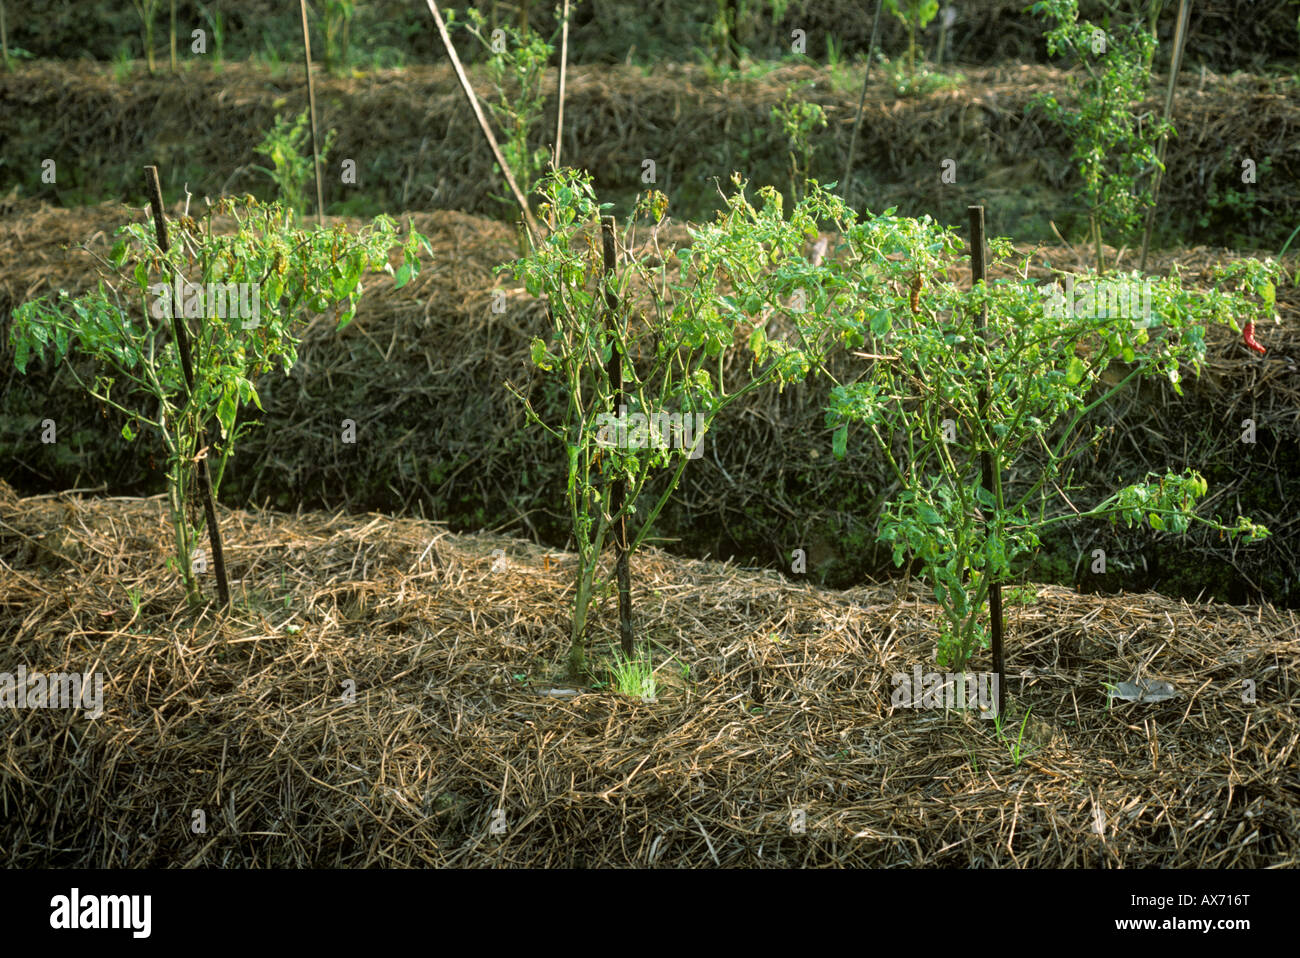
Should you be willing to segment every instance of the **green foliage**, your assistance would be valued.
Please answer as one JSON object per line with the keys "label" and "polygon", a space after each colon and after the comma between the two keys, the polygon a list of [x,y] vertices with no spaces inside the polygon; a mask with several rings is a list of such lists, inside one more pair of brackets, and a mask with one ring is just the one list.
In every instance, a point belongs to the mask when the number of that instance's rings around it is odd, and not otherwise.
{"label": "green foliage", "polygon": [[[693,232],[693,245],[678,252],[675,264],[650,250],[621,263],[607,281],[594,235],[600,210],[587,175],[566,169],[545,176],[539,190],[545,201],[540,210],[554,228],[530,254],[510,267],[532,295],[548,297],[552,327],[549,339],[535,339],[531,354],[538,369],[561,382],[566,400],[563,414],[551,422],[543,421],[520,390],[510,387],[526,406],[529,419],[564,446],[568,462],[567,497],[579,561],[569,666],[575,674],[584,669],[586,617],[595,589],[596,564],[611,530],[621,517],[640,519],[640,528],[628,534],[632,552],[643,542],[719,413],[738,398],[767,383],[783,384],[803,379],[833,342],[858,335],[848,317],[855,309],[837,265],[813,266],[802,253],[820,217],[847,224],[855,214],[814,182],[787,219],[780,194],[769,186],[761,189],[762,210],[750,205],[739,175],[732,177],[736,188],[716,222]],[[665,214],[667,199],[654,191],[639,202],[636,215],[653,230]],[[618,409],[605,369],[612,355],[621,356],[626,410]],[[723,356],[737,341],[749,344],[750,364],[728,374]],[[627,295],[634,281],[638,294],[651,297],[635,325],[628,321]],[[773,318],[789,323],[795,334],[770,340],[764,329]],[[638,500],[656,474],[662,490],[649,508],[641,511]],[[611,507],[607,490],[616,479],[626,483],[627,495],[621,508]],[[615,293],[619,304],[617,315],[607,315],[605,292]],[[628,431],[618,428],[624,410]]]}
{"label": "green foliage", "polygon": [[788,88],[784,101],[771,109],[771,118],[779,126],[787,141],[790,166],[790,185],[792,196],[796,201],[807,193],[807,185],[811,172],[812,157],[817,148],[811,139],[814,130],[826,128],[827,122],[824,110],[819,104],[794,97],[797,87]]}
{"label": "green foliage", "polygon": [[[709,61],[712,65],[725,71],[739,66],[748,53],[745,43],[771,36],[792,7],[804,11],[808,0],[713,0],[672,14],[675,19],[697,13],[702,18],[697,29],[702,30]],[[655,13],[661,20],[652,30],[662,36],[664,11],[656,9]],[[659,58],[672,57],[672,42],[670,38],[668,49]],[[781,36],[779,45],[788,49],[788,39]],[[642,41],[637,46],[650,52],[647,42]]]}
{"label": "green foliage", "polygon": [[[1260,206],[1257,189],[1253,184],[1242,184],[1242,189],[1220,189],[1218,177],[1209,179],[1205,201],[1197,217],[1197,225],[1203,229],[1210,228],[1217,230],[1235,246],[1249,246],[1251,242],[1243,226],[1267,217],[1270,211]],[[1272,158],[1266,157],[1259,162],[1257,174],[1260,181],[1268,181],[1272,171]],[[1239,181],[1240,168],[1231,165],[1231,158],[1229,154],[1225,159],[1229,165],[1229,181]]]}
{"label": "green foliage", "polygon": [[653,701],[656,697],[658,686],[649,654],[642,656],[624,657],[619,649],[613,651],[614,659],[609,668],[611,687],[620,694],[646,701]]}
{"label": "green foliage", "polygon": [[133,69],[128,46],[124,43],[119,46],[113,60],[113,71],[115,82],[124,83],[131,77]]}
{"label": "green foliage", "polygon": [[1031,605],[1037,600],[1037,590],[1031,586],[1023,586],[1003,590],[1003,601],[1005,606],[1022,605]]}
{"label": "green foliage", "polygon": [[[527,196],[546,165],[550,154],[543,148],[530,146],[533,130],[540,122],[544,113],[545,97],[542,87],[546,67],[556,48],[529,28],[518,29],[501,25],[486,36],[487,20],[477,8],[470,8],[465,29],[478,40],[488,53],[487,70],[495,91],[495,98],[488,101],[488,107],[501,133],[500,148],[520,189]],[[504,195],[496,197],[514,209],[514,199]],[[452,11],[448,10],[448,26],[453,22]]]}
{"label": "green foliage", "polygon": [[[411,229],[403,240],[391,218],[382,217],[353,234],[340,225],[330,230],[305,231],[294,226],[282,207],[260,205],[250,198],[243,201],[223,200],[208,209],[201,224],[185,216],[172,224],[172,247],[166,255],[156,248],[152,226],[138,222],[120,228],[97,289],[74,299],[65,293],[24,303],[15,311],[10,336],[18,371],[24,374],[30,359],[51,351],[89,395],[127,417],[121,435],[130,443],[146,428],[160,435],[168,458],[169,507],[176,539],[174,560],[192,599],[199,596],[190,563],[202,521],[190,498],[198,457],[206,457],[215,497],[234,447],[250,424],[237,422],[238,407],[248,402],[261,407],[253,379],[279,363],[287,373],[296,361],[300,332],[311,315],[337,308],[340,327],[352,319],[365,272],[392,271],[388,251],[398,245],[405,256],[399,275],[418,269],[417,245],[428,241]],[[186,384],[171,321],[173,300],[192,347],[193,387]],[[75,353],[93,360],[98,366],[93,382],[81,379],[71,361]],[[234,218],[233,232],[213,234],[213,217],[224,212]],[[200,438],[206,434],[210,447],[203,450]]]}
{"label": "green foliage", "polygon": [[924,96],[934,92],[954,89],[966,81],[965,75],[959,72],[950,73],[934,71],[925,68],[904,70],[900,61],[887,59],[880,55],[880,65],[887,81],[898,96]]}
{"label": "green foliage", "polygon": [[226,30],[224,17],[220,9],[210,9],[207,4],[199,3],[200,11],[206,21],[211,32],[213,65],[220,65],[224,59]]}
{"label": "green foliage", "polygon": [[350,47],[351,26],[356,10],[355,0],[322,0],[323,30],[325,44],[324,61],[327,68],[333,70],[345,70],[351,63]]}
{"label": "green foliage", "polygon": [[[314,181],[314,167],[310,149],[310,132],[308,111],[303,111],[291,124],[278,114],[274,125],[254,151],[271,160],[272,168],[254,167],[260,172],[267,174],[277,186],[280,201],[296,214],[301,214],[305,207],[308,181]],[[324,137],[320,147],[320,163],[324,169],[328,153],[335,139],[335,131],[331,130]]]}
{"label": "green foliage", "polygon": [[903,23],[908,31],[909,42],[908,55],[909,74],[915,74],[916,33],[924,29],[937,14],[939,9],[937,0],[885,0],[887,10]]}
{"label": "green foliage", "polygon": [[160,0],[132,0],[132,4],[142,24],[143,36],[143,44],[149,71],[153,73],[155,69],[154,48],[154,21]]}
{"label": "green foliage", "polygon": [[1040,0],[1031,7],[1034,13],[1054,20],[1056,25],[1044,35],[1049,55],[1072,54],[1084,69],[1086,78],[1073,84],[1074,108],[1067,107],[1051,94],[1037,94],[1030,103],[1062,125],[1073,143],[1072,158],[1082,178],[1081,199],[1086,207],[1099,270],[1105,269],[1102,251],[1102,234],[1113,229],[1125,240],[1134,236],[1147,209],[1154,203],[1150,183],[1138,184],[1147,175],[1163,168],[1156,150],[1162,134],[1174,132],[1172,124],[1150,115],[1139,115],[1136,110],[1146,95],[1149,67],[1157,40],[1140,21],[1108,31],[1078,18],[1078,0]]}
{"label": "green foliage", "polygon": [[995,738],[1006,747],[1015,767],[1019,768],[1023,758],[1036,749],[1036,746],[1025,746],[1025,734],[1030,713],[1032,708],[1027,709],[1019,727],[1019,731],[1014,737],[1007,735],[1004,729],[1004,721],[1001,715],[995,714],[993,721],[995,730]]}
{"label": "green foliage", "polygon": [[[849,423],[862,423],[887,463],[900,489],[884,507],[878,535],[893,548],[895,564],[919,559],[947,620],[942,627],[938,662],[958,672],[989,639],[983,610],[990,583],[1011,580],[1019,562],[1037,552],[1042,532],[1062,522],[1092,519],[1150,523],[1153,528],[1182,533],[1194,521],[1252,542],[1268,532],[1243,517],[1230,526],[1195,514],[1197,500],[1206,495],[1206,483],[1196,472],[1171,473],[1129,485],[1088,509],[1070,501],[1068,461],[1079,442],[1078,427],[1087,414],[1141,376],[1164,375],[1178,392],[1184,364],[1198,371],[1205,352],[1203,323],[1232,324],[1273,313],[1269,278],[1276,269],[1271,262],[1238,261],[1214,277],[1223,286],[1245,287],[1256,299],[1216,287],[1203,295],[1183,288],[1177,275],[1150,281],[1132,273],[1129,282],[1150,282],[1151,315],[1141,320],[1111,316],[1106,308],[1062,310],[1052,292],[1022,280],[1006,280],[964,291],[940,262],[962,248],[957,236],[926,221],[900,220],[885,214],[848,237],[855,252],[874,259],[882,281],[861,302],[879,357],[855,382],[833,389],[827,423],[836,429],[835,451],[844,452]],[[1011,244],[994,240],[991,272],[1026,276],[1029,262],[1010,263]],[[988,452],[994,466],[992,490],[984,489],[981,454]],[[889,286],[920,290],[906,308]],[[1014,491],[1003,483],[1003,472],[1028,476]],[[977,325],[981,308],[989,310],[987,331]],[[1103,376],[1114,363],[1120,375]]]}

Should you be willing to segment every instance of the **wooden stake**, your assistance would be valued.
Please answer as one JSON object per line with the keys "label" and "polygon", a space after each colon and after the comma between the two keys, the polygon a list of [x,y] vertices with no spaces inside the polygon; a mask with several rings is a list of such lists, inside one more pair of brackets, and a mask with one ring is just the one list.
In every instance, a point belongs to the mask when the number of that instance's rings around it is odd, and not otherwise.
{"label": "wooden stake", "polygon": [[[1190,12],[1190,0],[1180,0],[1179,10],[1164,109],[1164,119],[1167,123],[1171,114],[1177,75],[1181,66],[1181,60],[1186,38],[1186,29]],[[1145,271],[1155,212],[1155,206],[1162,180],[1167,142],[1167,134],[1163,134],[1158,149],[1161,168],[1157,168],[1153,185],[1152,205],[1147,214],[1144,232],[1140,265],[1140,271]]]}
{"label": "wooden stake", "polygon": [[[199,458],[196,463],[197,479],[209,532],[220,606],[225,609],[229,604],[229,592],[222,545],[208,472],[206,458]],[[157,166],[145,166],[146,191],[149,197],[155,225],[157,245],[164,254],[170,251]],[[194,372],[189,340],[177,303],[172,300],[170,309],[173,330],[181,363],[188,396],[192,396],[194,391]],[[197,453],[208,446],[205,426],[200,425]]]}
{"label": "wooden stake", "polygon": [[4,69],[8,72],[11,68],[7,41],[7,37],[5,13],[5,5],[3,0],[0,0],[0,47],[3,51],[3,57]]}
{"label": "wooden stake", "polygon": [[[626,480],[620,477],[612,483],[609,498],[611,515],[617,516],[614,532],[617,586],[619,597],[619,622],[622,651],[625,658],[632,658],[634,647],[630,585],[630,562],[626,515],[624,511],[626,496]],[[605,289],[606,322],[611,341],[611,352],[607,367],[607,374],[613,396],[615,415],[619,414],[626,401],[623,388],[622,367],[623,356],[620,351],[617,330],[617,299],[613,289],[614,273],[616,265],[615,222],[614,217],[604,217],[602,221],[603,261]]]}
{"label": "wooden stake", "polygon": [[433,16],[443,44],[447,51],[464,93],[476,117],[491,151],[522,212],[525,224],[535,241],[540,240],[542,234],[539,226],[502,153],[479,103],[455,48],[435,0],[425,0]]}
{"label": "wooden stake", "polygon": [[317,135],[317,127],[309,33],[306,4],[306,0],[300,0],[301,19],[304,44],[304,56],[308,94],[311,137],[317,199],[317,215],[318,225],[324,226],[324,211],[322,177]]}
{"label": "wooden stake", "polygon": [[176,18],[176,0],[170,0],[170,64],[173,74],[177,71]]}
{"label": "wooden stake", "polygon": [[563,12],[561,56],[559,66],[557,101],[557,118],[556,135],[553,156],[553,166],[558,170],[560,164],[565,94],[565,88],[567,61],[567,50],[569,27],[569,0],[564,0]]}
{"label": "wooden stake", "polygon": [[[997,692],[995,704],[995,715],[1001,717],[1005,686],[1001,583],[989,577],[989,611],[991,622],[991,649],[994,671],[997,677]],[[987,281],[984,206],[975,205],[968,207],[971,236],[972,285]],[[982,466],[982,484],[991,495],[995,495],[995,469],[1001,469],[989,449],[981,452]],[[989,396],[987,388],[981,388],[978,397],[980,418],[987,421]],[[981,306],[978,328],[982,336],[987,335],[987,306]]]}
{"label": "wooden stake", "polygon": [[848,197],[848,191],[860,124],[864,109],[865,99],[874,50],[878,33],[879,18],[883,0],[878,0],[868,52],[866,70],[864,74],[864,80],[857,112],[853,128],[844,174],[839,185],[839,195],[847,201]]}

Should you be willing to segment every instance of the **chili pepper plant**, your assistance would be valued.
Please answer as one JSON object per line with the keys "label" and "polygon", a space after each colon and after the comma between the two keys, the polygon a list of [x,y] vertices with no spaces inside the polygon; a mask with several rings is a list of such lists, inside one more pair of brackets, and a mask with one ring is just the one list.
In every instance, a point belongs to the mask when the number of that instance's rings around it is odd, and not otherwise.
{"label": "chili pepper plant", "polygon": [[[253,380],[279,363],[287,375],[295,363],[302,330],[311,316],[335,309],[340,329],[353,318],[366,272],[392,272],[399,287],[419,271],[418,246],[428,241],[411,227],[402,238],[393,219],[382,215],[354,232],[340,224],[326,230],[295,227],[291,213],[279,204],[263,205],[249,197],[210,204],[198,222],[189,216],[173,220],[170,251],[165,254],[156,246],[152,225],[140,222],[120,227],[96,289],[74,298],[61,290],[57,297],[32,300],[16,309],[10,335],[18,370],[25,373],[30,358],[50,350],[88,394],[126,418],[120,433],[129,443],[145,428],[158,432],[168,456],[166,481],[175,548],[168,565],[176,568],[192,601],[200,600],[192,559],[204,517],[190,499],[197,461],[206,456],[214,497],[237,442],[252,423],[237,421],[240,404],[261,405]],[[171,322],[173,301],[188,331],[194,370],[194,391],[187,389]],[[390,262],[390,250],[401,250],[402,263],[395,271]],[[91,360],[94,372],[87,375],[76,357]],[[229,214],[221,232],[214,229],[214,219]],[[212,448],[201,448],[200,436],[211,435]],[[207,431],[215,421],[218,436]]]}
{"label": "chili pepper plant", "polygon": [[[512,386],[532,421],[563,445],[568,459],[567,500],[578,557],[569,658],[569,670],[576,676],[584,670],[589,610],[599,587],[598,562],[611,530],[622,517],[639,525],[629,536],[631,553],[645,540],[690,463],[710,441],[727,441],[709,432],[720,413],[739,398],[769,383],[782,385],[804,379],[836,342],[862,342],[854,314],[852,275],[837,263],[812,264],[804,253],[821,220],[846,225],[855,214],[812,180],[803,199],[787,214],[778,190],[760,188],[761,208],[751,204],[738,174],[717,221],[692,232],[692,244],[671,255],[658,247],[658,231],[668,203],[661,193],[645,194],[622,235],[623,258],[611,275],[604,272],[599,239],[599,206],[587,175],[564,169],[547,175],[539,186],[549,233],[528,256],[509,267],[532,295],[548,299],[550,331],[532,342],[532,359],[541,373],[558,381],[566,400],[562,414],[543,420],[520,388]],[[625,408],[619,410],[605,371],[614,351],[621,357]],[[619,478],[627,484],[623,506],[611,509],[608,490]],[[610,316],[604,293],[612,292],[619,306]],[[786,331],[768,338],[769,323]]]}
{"label": "chili pepper plant", "polygon": [[1114,231],[1122,237],[1135,232],[1145,211],[1154,203],[1149,175],[1162,167],[1157,148],[1162,135],[1175,132],[1172,123],[1142,112],[1140,107],[1147,94],[1151,60],[1157,42],[1149,25],[1138,20],[1108,30],[1087,21],[1079,21],[1078,0],[1039,0],[1030,8],[1036,14],[1056,22],[1044,35],[1049,55],[1072,55],[1084,71],[1084,76],[1072,84],[1072,103],[1063,103],[1053,94],[1038,94],[1030,101],[1063,127],[1073,144],[1072,157],[1081,178],[1080,196],[1087,210],[1090,239],[1094,245],[1098,270],[1105,270],[1102,243],[1103,232]]}
{"label": "chili pepper plant", "polygon": [[[1198,372],[1205,353],[1205,325],[1272,316],[1272,261],[1243,260],[1218,272],[1208,293],[1183,287],[1177,273],[1161,279],[1129,274],[1127,297],[1097,295],[1086,309],[1064,308],[1059,288],[1028,282],[1029,257],[1016,260],[1008,240],[991,240],[990,270],[1014,276],[962,289],[950,267],[964,247],[956,233],[916,220],[911,251],[879,262],[886,280],[919,293],[904,311],[869,305],[874,357],[855,380],[835,385],[827,415],[837,456],[845,453],[850,424],[862,429],[886,462],[898,489],[885,506],[877,534],[892,547],[895,564],[918,559],[944,615],[938,642],[937,661],[954,671],[962,670],[976,651],[987,646],[990,632],[984,609],[991,583],[1007,581],[1039,546],[1042,533],[1065,522],[1148,523],[1153,530],[1183,533],[1194,522],[1252,542],[1267,536],[1267,530],[1248,519],[1201,516],[1196,502],[1208,492],[1204,478],[1192,468],[1146,476],[1091,504],[1073,500],[1071,456],[1087,436],[1082,429],[1087,415],[1145,377],[1165,376],[1180,395],[1183,374]],[[985,489],[980,455],[987,450],[995,466],[991,488]],[[1096,273],[1088,273],[1079,282],[1102,291]],[[987,309],[987,327],[980,328],[980,309]]]}

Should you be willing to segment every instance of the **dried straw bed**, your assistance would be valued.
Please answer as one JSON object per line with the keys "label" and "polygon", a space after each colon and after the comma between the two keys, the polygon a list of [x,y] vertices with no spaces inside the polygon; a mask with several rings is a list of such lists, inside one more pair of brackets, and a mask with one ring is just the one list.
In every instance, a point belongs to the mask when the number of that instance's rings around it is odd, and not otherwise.
{"label": "dried straw bed", "polygon": [[[40,170],[43,158],[58,157],[64,184],[92,191],[117,182],[125,194],[140,195],[140,165],[157,162],[168,193],[188,180],[195,193],[269,189],[254,148],[279,114],[296,115],[306,107],[304,83],[293,70],[281,75],[255,64],[229,63],[218,72],[200,66],[182,76],[140,76],[119,83],[106,65],[39,62],[19,65],[0,87],[0,137],[12,145],[14,169]],[[824,108],[829,126],[817,134],[813,174],[823,182],[840,181],[859,101],[861,70],[848,70],[838,86],[828,69],[787,64],[757,78],[724,80],[699,66],[668,64],[649,72],[630,66],[574,66],[567,79],[563,157],[593,173],[600,196],[626,198],[642,189],[643,160],[655,159],[659,187],[671,197],[680,215],[698,216],[715,205],[713,177],[725,184],[737,168],[760,182],[786,183],[789,145],[770,117],[792,86],[811,84],[797,95]],[[957,89],[902,99],[876,77],[867,93],[851,199],[877,209],[896,205],[905,214],[930,213],[945,222],[962,223],[967,202],[988,203],[990,229],[1008,234],[1021,222],[1045,231],[1048,215],[1060,220],[1078,205],[1067,199],[1077,186],[1067,134],[1027,107],[1035,94],[1066,95],[1068,75],[1052,66],[1019,64],[963,69],[967,80]],[[321,74],[315,84],[321,128],[339,131],[333,156],[357,158],[364,175],[355,188],[326,183],[327,204],[363,196],[381,209],[446,208],[499,215],[504,210],[494,166],[448,63],[341,78]],[[1195,229],[1214,192],[1241,191],[1239,155],[1270,161],[1274,170],[1292,169],[1300,158],[1300,107],[1288,80],[1185,72],[1179,82],[1173,117],[1180,135],[1170,143],[1160,211],[1179,235]],[[1222,204],[1210,229],[1234,228],[1279,244],[1298,210],[1287,176],[1261,174],[1248,193],[1260,216],[1243,216]],[[937,167],[945,156],[960,163],[960,189],[942,186]],[[1144,109],[1160,110],[1165,82],[1157,77]],[[554,130],[554,102],[549,102],[540,129]],[[479,96],[492,94],[484,75],[475,73]],[[554,90],[554,71],[544,80],[544,90]],[[24,117],[44,118],[36,131]]]}
{"label": "dried straw bed", "polygon": [[[11,866],[876,866],[1293,867],[1300,863],[1299,629],[1294,612],[1178,603],[1155,595],[1095,598],[1045,586],[1028,606],[1011,608],[1010,698],[1017,717],[1032,707],[1019,768],[987,723],[955,711],[890,711],[891,674],[928,661],[938,619],[930,604],[885,586],[834,594],[755,572],[651,552],[634,560],[638,633],[652,643],[666,683],[653,705],[588,688],[570,699],[539,694],[559,685],[572,559],[513,539],[454,535],[424,520],[223,511],[222,520],[238,609],[225,618],[187,613],[164,565],[167,528],[160,499],[19,498],[0,484],[0,669],[104,673],[104,717],[48,710],[0,711],[0,853]],[[1102,684],[1140,674],[1172,681],[1179,695],[1166,703],[1107,705]],[[612,640],[609,609],[595,621],[597,646]],[[1258,704],[1241,703],[1245,678],[1257,682]],[[207,833],[191,832],[194,809],[206,811]],[[356,682],[356,704],[339,701],[344,681]],[[792,834],[793,811],[804,810],[807,831]],[[143,592],[141,612],[133,616],[129,587]],[[504,811],[504,835],[491,834],[496,810]],[[493,573],[494,549],[504,550],[507,568]]]}

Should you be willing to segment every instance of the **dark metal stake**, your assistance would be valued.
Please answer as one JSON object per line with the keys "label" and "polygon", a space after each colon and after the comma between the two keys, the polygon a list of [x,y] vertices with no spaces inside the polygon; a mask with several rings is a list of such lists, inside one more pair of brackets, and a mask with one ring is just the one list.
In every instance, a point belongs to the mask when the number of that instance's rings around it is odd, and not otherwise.
{"label": "dark metal stake", "polygon": [[[196,464],[198,484],[208,527],[220,605],[223,609],[229,605],[229,593],[222,545],[207,468],[206,458],[199,458]],[[170,314],[188,395],[192,396],[194,389],[193,364],[188,336],[169,283]],[[164,254],[170,251],[157,167],[145,166],[146,191],[149,195],[156,231],[157,244]],[[195,453],[208,446],[205,426],[201,426],[198,441],[199,446]]]}
{"label": "dark metal stake", "polygon": [[[994,715],[1001,716],[1005,685],[1005,674],[1003,644],[1003,621],[1001,583],[989,578],[989,612],[991,620],[991,648],[994,671],[997,677],[997,690]],[[980,205],[968,206],[971,236],[972,285],[987,281],[984,207]],[[987,449],[981,451],[983,487],[994,496],[995,463],[991,451]],[[986,421],[989,399],[987,387],[980,389],[978,396],[980,418]],[[987,306],[982,306],[978,322],[978,328],[982,336],[987,335]]]}
{"label": "dark metal stake", "polygon": [[[610,485],[610,514],[616,516],[614,532],[617,582],[619,597],[619,619],[621,643],[624,656],[630,659],[633,654],[632,614],[630,588],[630,563],[626,515],[623,510],[626,496],[626,480],[620,477]],[[623,358],[615,332],[617,321],[617,299],[612,287],[614,270],[616,265],[615,222],[614,217],[604,217],[602,221],[603,260],[605,279],[605,299],[607,326],[611,334],[611,354],[607,367],[607,374],[614,400],[615,414],[619,414],[626,401],[623,388],[622,367]]]}

